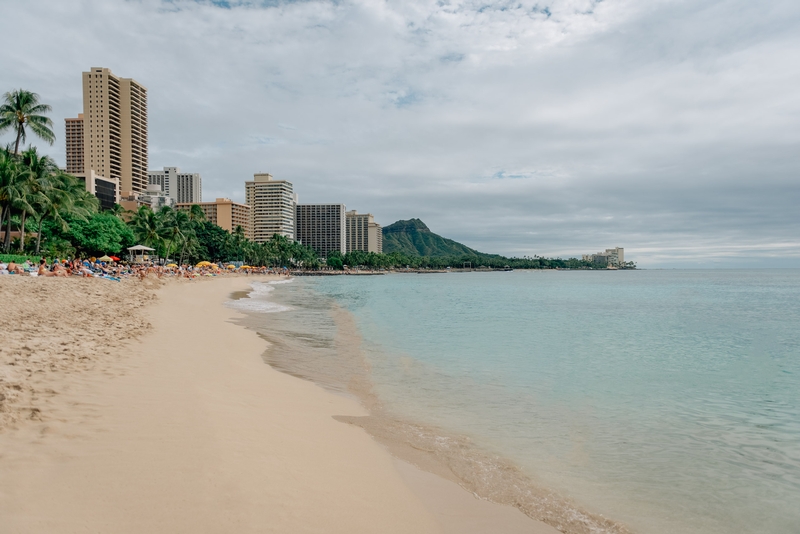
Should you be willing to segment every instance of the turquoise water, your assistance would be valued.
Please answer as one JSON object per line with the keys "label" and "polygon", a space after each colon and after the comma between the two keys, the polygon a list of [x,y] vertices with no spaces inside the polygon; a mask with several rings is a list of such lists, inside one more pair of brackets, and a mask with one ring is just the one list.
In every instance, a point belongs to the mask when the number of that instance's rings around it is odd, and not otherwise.
{"label": "turquoise water", "polygon": [[296,309],[331,301],[354,314],[377,393],[391,413],[469,436],[475,444],[514,461],[539,484],[554,489],[588,509],[627,524],[636,533],[800,533],[800,270],[766,270],[758,271],[655,271],[467,273],[299,279],[276,288],[273,297]]}

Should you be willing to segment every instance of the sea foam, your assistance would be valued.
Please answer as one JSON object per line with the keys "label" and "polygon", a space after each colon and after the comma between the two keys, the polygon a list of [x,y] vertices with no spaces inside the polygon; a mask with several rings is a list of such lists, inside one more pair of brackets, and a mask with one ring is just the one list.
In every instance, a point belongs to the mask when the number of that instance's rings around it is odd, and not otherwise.
{"label": "sea foam", "polygon": [[225,306],[242,311],[261,313],[272,313],[283,312],[291,309],[290,307],[273,302],[269,298],[270,293],[274,290],[273,284],[284,284],[292,280],[282,280],[264,283],[265,282],[253,282],[251,285],[252,289],[246,297],[240,299],[227,301]]}

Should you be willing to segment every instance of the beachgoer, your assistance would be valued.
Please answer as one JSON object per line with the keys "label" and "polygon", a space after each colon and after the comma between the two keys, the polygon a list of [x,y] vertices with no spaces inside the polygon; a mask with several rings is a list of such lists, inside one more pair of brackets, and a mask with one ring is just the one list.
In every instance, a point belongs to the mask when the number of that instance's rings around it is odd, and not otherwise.
{"label": "beachgoer", "polygon": [[42,258],[38,269],[38,274],[39,276],[48,277],[55,276],[55,274],[49,271],[46,266],[46,262],[44,258]]}

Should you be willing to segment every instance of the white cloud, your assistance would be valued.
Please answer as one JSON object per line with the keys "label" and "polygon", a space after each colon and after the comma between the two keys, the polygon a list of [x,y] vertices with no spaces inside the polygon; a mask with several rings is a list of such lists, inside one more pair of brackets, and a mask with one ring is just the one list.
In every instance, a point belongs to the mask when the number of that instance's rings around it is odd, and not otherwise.
{"label": "white cloud", "polygon": [[[229,2],[229,8],[193,1],[42,0],[5,5],[0,27],[5,54],[0,88],[29,87],[53,105],[58,134],[64,118],[80,112],[80,71],[105,65],[119,75],[135,78],[149,88],[151,167],[174,165],[204,174],[205,197],[243,197],[243,181],[259,170],[293,181],[302,201],[336,201],[373,214],[385,225],[399,218],[421,217],[435,231],[491,253],[573,255],[612,246],[625,246],[642,265],[694,264],[712,256],[738,265],[745,258],[797,258],[799,143],[800,9],[796,2],[697,1],[555,0],[548,2],[463,1]],[[45,40],[27,37],[24,20],[34,20]],[[51,151],[63,162],[63,139]]]}

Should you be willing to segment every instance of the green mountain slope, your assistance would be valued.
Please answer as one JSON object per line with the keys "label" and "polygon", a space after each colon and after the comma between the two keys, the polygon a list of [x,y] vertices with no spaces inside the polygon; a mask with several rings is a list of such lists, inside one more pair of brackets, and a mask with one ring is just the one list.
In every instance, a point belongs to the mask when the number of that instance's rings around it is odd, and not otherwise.
{"label": "green mountain slope", "polygon": [[487,257],[492,256],[479,252],[453,240],[442,237],[434,233],[419,219],[411,219],[398,221],[383,228],[383,253],[388,254],[394,252],[400,252],[412,256],[464,256]]}

